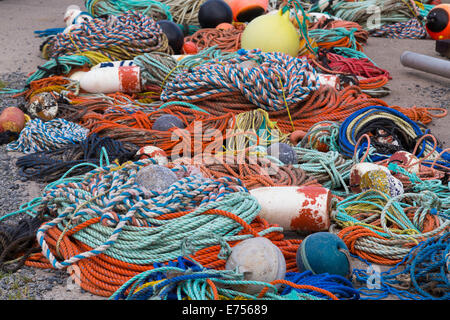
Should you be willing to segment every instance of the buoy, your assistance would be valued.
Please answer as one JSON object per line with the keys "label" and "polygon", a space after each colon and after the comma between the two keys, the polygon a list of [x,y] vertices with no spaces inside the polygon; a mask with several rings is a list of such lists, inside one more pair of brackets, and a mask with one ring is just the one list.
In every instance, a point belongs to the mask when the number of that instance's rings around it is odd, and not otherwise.
{"label": "buoy", "polygon": [[154,122],[152,126],[152,130],[164,131],[168,131],[170,129],[174,127],[181,128],[181,129],[185,128],[183,121],[179,118],[173,115],[169,114],[164,114],[157,118]]}
{"label": "buoy", "polygon": [[192,41],[188,41],[184,43],[182,47],[182,53],[185,54],[196,54],[198,53],[198,49],[197,45],[193,42]]}
{"label": "buoy", "polygon": [[249,22],[259,16],[263,15],[267,11],[268,7],[268,0],[224,0],[230,7],[232,11],[234,21],[243,22]]}
{"label": "buoy", "polygon": [[200,24],[202,28],[214,28],[221,23],[231,23],[233,18],[233,14],[231,8],[227,3],[222,0],[208,0],[201,5],[199,9],[198,18]]}
{"label": "buoy", "polygon": [[[236,270],[240,273],[244,273],[244,279],[250,281],[259,281],[268,283],[280,279],[284,279],[286,271],[286,262],[281,250],[268,239],[264,237],[257,237],[244,240],[233,247],[230,255],[227,260],[225,267],[228,270]],[[260,292],[264,286],[253,284],[247,284],[243,285],[235,285],[236,290],[250,294],[255,294]]]}
{"label": "buoy", "polygon": [[137,66],[124,66],[120,67],[114,67],[93,69],[81,75],[79,80],[80,88],[89,93],[112,93],[117,92],[134,93],[141,92],[140,73],[140,68]]}
{"label": "buoy", "polygon": [[136,176],[136,183],[144,189],[148,191],[153,191],[161,193],[178,180],[178,179],[175,173],[167,167],[158,165],[149,165],[144,167],[139,170]]}
{"label": "buoy", "polygon": [[9,131],[18,133],[21,132],[25,125],[25,115],[22,110],[16,107],[7,107],[1,112],[0,117],[0,126],[3,130],[4,131]]}
{"label": "buoy", "polygon": [[426,18],[426,22],[425,26],[428,34],[434,40],[443,40],[450,39],[450,4],[440,4],[432,8],[429,12]]}
{"label": "buoy", "polygon": [[167,36],[170,47],[172,48],[175,54],[179,54],[181,51],[184,41],[184,36],[183,32],[179,26],[175,23],[171,21],[167,20],[159,20],[161,21],[157,21],[157,23],[161,28],[164,34]]}
{"label": "buoy", "polygon": [[297,266],[300,272],[303,272],[308,270],[316,274],[329,273],[327,274],[338,275],[345,277],[349,277],[351,273],[351,268],[349,258],[349,251],[343,240],[336,235],[328,232],[318,232],[307,236],[304,240],[303,240],[298,249],[296,255]]}
{"label": "buoy", "polygon": [[267,151],[268,155],[272,156],[279,159],[279,160],[285,164],[298,164],[298,158],[296,153],[294,149],[289,145],[285,143],[274,143],[267,148]]}
{"label": "buoy", "polygon": [[339,89],[340,83],[340,78],[336,75],[329,74],[325,74],[319,73],[318,76],[318,78],[320,85],[326,86],[330,86],[336,89]]}
{"label": "buoy", "polygon": [[127,66],[131,66],[135,65],[134,61],[132,60],[123,60],[119,61],[114,61],[106,62],[102,62],[92,67],[91,70],[94,69],[110,67],[118,67]]}
{"label": "buoy", "polygon": [[285,231],[296,231],[302,233],[308,233],[328,230],[330,226],[331,196],[332,197],[330,190],[322,187],[312,186],[278,186],[276,187],[261,187],[249,191],[257,200],[261,207],[259,215],[270,223],[280,225]]}
{"label": "buoy", "polygon": [[362,191],[377,190],[382,192],[393,197],[403,194],[404,190],[402,182],[393,176],[389,173],[387,173],[383,170],[372,170],[365,173],[361,176],[361,180],[359,185]]}
{"label": "buoy", "polygon": [[48,121],[53,119],[57,116],[58,110],[58,104],[57,100],[53,96],[53,95],[48,92],[44,92],[35,95],[30,98],[29,103],[25,106],[29,114],[34,117],[38,117],[44,121]]}
{"label": "buoy", "polygon": [[306,132],[302,130],[297,130],[293,132],[292,132],[289,137],[290,142],[295,146],[306,136]]}
{"label": "buoy", "polygon": [[406,170],[411,173],[419,174],[420,170],[420,162],[418,158],[414,155],[406,151],[398,151],[391,155],[389,159],[389,163],[395,163],[400,165]]}
{"label": "buoy", "polygon": [[358,163],[352,166],[350,173],[350,188],[352,192],[356,193],[360,193],[362,190],[360,185],[361,179],[362,176],[366,173],[370,171],[379,170],[386,172],[386,174],[390,174],[390,172],[388,168],[372,163],[362,162],[364,163]]}
{"label": "buoy", "polygon": [[140,160],[145,159],[151,158],[157,161],[158,165],[162,165],[163,166],[168,164],[168,160],[167,155],[161,148],[154,146],[144,146],[138,150],[136,154],[139,158]]}
{"label": "buoy", "polygon": [[251,21],[244,30],[241,37],[241,48],[249,50],[258,48],[265,52],[282,52],[290,55],[296,57],[300,49],[300,35],[289,19],[289,11],[285,11],[284,15],[280,9],[277,14],[268,14],[260,16]]}
{"label": "buoy", "polygon": [[72,25],[78,25],[82,23],[83,22],[87,22],[93,19],[91,15],[87,12],[85,12],[81,11],[80,7],[76,5],[69,5],[67,8],[63,19],[67,27],[71,26]]}
{"label": "buoy", "polygon": [[329,127],[331,123],[321,122],[323,123],[318,123],[312,126],[308,131],[309,134],[307,140],[307,144],[312,148],[319,151],[323,152],[327,152],[329,151],[329,147],[324,141],[323,143],[324,137],[331,137],[331,135],[330,131],[325,129]]}

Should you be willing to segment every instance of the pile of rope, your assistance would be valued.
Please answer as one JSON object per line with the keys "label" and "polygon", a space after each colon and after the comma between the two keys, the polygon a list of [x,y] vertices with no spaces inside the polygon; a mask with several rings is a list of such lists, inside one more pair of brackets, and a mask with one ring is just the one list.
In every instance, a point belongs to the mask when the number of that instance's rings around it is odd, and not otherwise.
{"label": "pile of rope", "polygon": [[[39,248],[35,245],[36,239],[36,233],[41,224],[46,221],[42,213],[32,218],[30,216],[22,218],[17,225],[9,224],[3,221],[0,223],[0,269],[2,272],[11,273],[15,272],[23,266],[26,260],[31,254],[39,252]],[[3,220],[3,216],[0,220]]]}
{"label": "pile of rope", "polygon": [[[172,169],[182,178],[160,193],[145,190],[136,185],[136,176],[142,167],[155,162],[151,159],[120,165],[113,164],[109,166],[95,169],[83,176],[75,182],[71,181],[55,183],[45,191],[40,206],[47,207],[54,219],[42,225],[37,232],[37,238],[43,252],[31,255],[25,263],[30,266],[60,269],[75,265],[81,270],[81,287],[93,293],[104,296],[109,296],[133,276],[143,271],[153,269],[153,264],[174,261],[180,256],[183,242],[191,238],[190,248],[195,252],[193,258],[207,268],[223,269],[225,264],[221,251],[221,245],[216,245],[218,235],[231,246],[245,239],[258,236],[268,237],[283,253],[287,261],[287,270],[296,271],[295,255],[300,240],[284,240],[280,227],[271,225],[257,216],[259,206],[255,199],[249,195],[236,179],[228,177],[212,179],[186,175],[187,169],[179,166]],[[116,277],[108,276],[113,269]],[[215,230],[215,236],[210,235],[210,230]]]}
{"label": "pile of rope", "polygon": [[24,128],[21,132],[17,140],[10,143],[6,146],[6,150],[11,151],[19,151],[27,154],[42,151],[51,151],[71,144],[75,144],[85,140],[89,132],[89,130],[75,123],[60,118],[56,118],[45,122],[39,118],[36,118],[27,122]]}
{"label": "pile of rope", "polygon": [[[361,299],[376,300],[387,298],[389,294],[403,300],[448,300],[450,297],[449,287],[450,283],[448,276],[450,261],[450,233],[446,232],[441,235],[432,237],[426,240],[422,241],[409,252],[402,261],[387,271],[380,273],[379,288],[360,288]],[[355,268],[353,272],[357,281],[363,283],[368,281],[370,276],[365,270]]]}
{"label": "pile of rope", "polygon": [[[41,182],[51,182],[59,179],[63,176],[68,176],[81,175],[91,170],[93,166],[91,164],[101,165],[101,159],[103,154],[107,154],[108,158],[121,163],[134,159],[135,155],[139,148],[132,144],[123,144],[110,138],[99,138],[96,134],[92,134],[78,144],[71,144],[58,149],[33,153],[19,158],[15,164],[19,169],[19,175],[31,180],[35,180]],[[82,166],[85,162],[91,165]]]}
{"label": "pile of rope", "polygon": [[[288,273],[285,277],[293,280],[276,280],[270,283],[245,280],[242,275],[231,270],[226,271],[222,270],[207,269],[195,262],[180,257],[176,263],[166,266],[162,266],[142,273],[131,279],[112,295],[110,299],[115,300],[125,299],[130,300],[158,299],[165,300],[253,300],[260,299],[283,300],[336,300],[350,298],[359,299],[359,294],[345,278],[339,277],[332,277],[325,275],[313,276],[310,272],[302,273]],[[251,294],[239,291],[239,286],[252,285],[261,287],[259,294]],[[278,284],[284,286],[284,291],[279,294]],[[176,277],[169,276],[176,273]]]}
{"label": "pile of rope", "polygon": [[[343,122],[339,130],[339,145],[343,154],[351,157],[356,153],[360,158],[364,153],[364,157],[375,161],[384,160],[397,151],[404,150],[414,154],[417,149],[416,141],[429,131],[423,129],[415,122],[406,116],[401,112],[382,106],[371,106],[363,109],[354,113]],[[435,145],[434,146],[426,139],[422,139],[421,144],[421,148],[416,155],[420,157],[426,154],[429,159],[423,164],[439,157],[443,159],[436,163],[449,167],[450,155]]]}
{"label": "pile of rope", "polygon": [[[233,22],[231,27],[199,29],[198,12],[203,0],[116,0],[85,0],[85,6],[94,19],[76,26],[68,33],[45,30],[41,35],[47,37],[40,49],[48,61],[30,74],[23,89],[1,89],[25,100],[24,112],[37,95],[45,93],[57,106],[56,118],[45,121],[34,113],[20,134],[2,133],[2,142],[8,143],[6,150],[26,153],[15,162],[22,177],[48,183],[41,196],[0,217],[0,221],[17,214],[30,215],[13,224],[0,223],[0,269],[11,273],[23,266],[66,270],[85,291],[112,299],[221,300],[240,299],[307,300],[380,299],[392,294],[401,299],[448,299],[450,207],[450,149],[444,149],[425,125],[448,114],[443,108],[392,106],[378,98],[389,93],[390,73],[376,64],[362,51],[370,35],[397,38],[419,38],[425,35],[421,19],[433,5],[420,5],[412,0],[322,1],[307,4],[297,0],[269,1],[269,8],[290,11],[290,20],[297,29],[301,47],[296,57],[279,52],[241,49],[240,41],[247,24]],[[328,273],[299,272],[297,254],[302,238],[285,233],[282,227],[259,216],[262,204],[248,192],[256,188],[279,186],[325,187],[331,192],[328,215],[332,224],[328,231],[342,239],[353,257],[371,263],[396,266],[381,275],[381,286],[376,290],[352,287],[355,282],[369,283],[370,272],[353,268],[353,280]],[[255,237],[263,237],[279,248],[286,263],[285,277],[268,282],[250,281],[238,270],[227,270],[226,264],[234,246]],[[99,65],[108,68],[120,61],[140,68],[141,93],[120,92],[89,94],[80,89],[75,73]],[[196,55],[174,56],[166,35],[158,24],[159,19],[173,21],[183,30],[185,42],[192,41],[200,51]],[[376,187],[355,192],[354,170],[370,170],[372,166],[398,179],[399,190],[393,195],[377,173],[364,176]],[[165,128],[157,127],[161,116],[179,118]],[[272,150],[274,143],[286,148],[286,159]],[[380,24],[374,24],[373,5],[381,9]],[[156,191],[157,179],[169,182],[165,189]],[[243,286],[257,286],[257,293],[244,292]],[[143,176],[149,168],[162,171],[158,174]],[[327,16],[317,19],[313,12],[327,12]]]}
{"label": "pile of rope", "polygon": [[265,110],[281,110],[294,103],[298,103],[304,100],[319,87],[318,80],[316,72],[305,58],[295,58],[283,53],[265,53],[258,49],[248,51],[240,50],[240,56],[223,62],[219,61],[210,64],[206,63],[198,67],[192,68],[190,73],[183,73],[178,75],[175,80],[166,84],[161,95],[161,101],[181,100],[191,102],[209,98],[217,95],[238,93],[254,105]]}
{"label": "pile of rope", "polygon": [[407,22],[420,16],[425,17],[434,5],[424,5],[423,9],[419,9],[415,2],[411,0],[376,0],[356,1],[358,2],[339,0],[341,1],[332,1],[328,0],[326,4],[318,3],[311,7],[309,12],[328,12],[335,17],[346,21],[350,21],[358,23],[366,30],[371,31],[375,31],[384,26],[391,25],[401,22]]}
{"label": "pile of rope", "polygon": [[241,156],[234,156],[230,155],[223,157],[215,157],[203,158],[199,160],[195,158],[187,160],[181,159],[174,163],[188,165],[196,165],[205,177],[216,179],[229,176],[239,179],[246,188],[250,190],[261,187],[276,186],[286,186],[317,185],[316,180],[309,178],[303,169],[290,165],[277,166],[268,159],[261,157],[244,156],[243,160]]}
{"label": "pile of rope", "polygon": [[383,26],[370,34],[373,36],[378,37],[382,37],[398,39],[423,39],[427,37],[427,33],[425,28],[424,28],[422,23],[417,19],[414,18],[406,22],[398,22],[394,24]]}
{"label": "pile of rope", "polygon": [[334,74],[341,75],[344,80],[357,85],[364,90],[376,89],[384,86],[391,78],[389,72],[377,66],[370,60],[366,58],[349,58],[332,52],[328,50],[320,50],[316,59],[311,59],[312,63],[322,71],[328,74]]}
{"label": "pile of rope", "polygon": [[117,16],[129,11],[136,11],[147,15],[155,20],[172,20],[172,16],[169,6],[160,1],[150,0],[89,0],[85,0],[85,6],[89,13],[94,17],[100,17],[106,15],[115,15]]}
{"label": "pile of rope", "polygon": [[[102,137],[108,137],[123,142],[132,143],[140,146],[153,145],[162,149],[169,155],[175,157],[179,155],[184,156],[190,156],[201,152],[206,149],[222,151],[224,141],[229,122],[234,117],[230,114],[226,114],[221,116],[214,116],[204,112],[191,109],[180,104],[174,104],[152,112],[137,111],[133,113],[129,113],[119,107],[116,107],[116,112],[103,114],[92,112],[85,114],[82,118],[81,123],[84,127],[89,128],[91,133],[95,133]],[[156,130],[152,129],[154,121],[161,116],[168,114],[178,117],[183,123],[185,127],[183,129],[174,127],[166,131]],[[194,142],[199,141],[202,133],[207,133],[209,129],[212,132],[210,137],[204,137],[201,141],[201,145],[194,145]],[[213,139],[216,133],[222,138],[217,141]],[[197,136],[197,140],[193,137]]]}
{"label": "pile of rope", "polygon": [[215,46],[219,49],[225,52],[235,52],[241,48],[241,37],[243,32],[245,28],[244,24],[235,23],[232,28],[227,29],[211,28],[204,28],[197,31],[190,36],[185,37],[185,42],[189,41],[195,43],[198,49],[201,50]]}
{"label": "pile of rope", "polygon": [[110,16],[107,18],[96,18],[86,23],[81,24],[80,26],[69,33],[62,33],[48,38],[42,48],[43,56],[52,58],[75,54],[88,51],[95,51],[100,53],[113,60],[123,60],[132,59],[136,56],[151,52],[163,52],[172,54],[173,52],[168,43],[167,37],[163,32],[160,26],[151,18],[137,12],[130,12],[115,16]]}
{"label": "pile of rope", "polygon": [[429,210],[435,210],[441,206],[439,198],[430,191],[424,191],[420,193],[407,193],[391,198],[379,190],[371,190],[362,193],[353,195],[338,203],[336,207],[336,211],[333,215],[333,219],[342,229],[337,233],[344,241],[351,252],[371,262],[387,265],[392,265],[400,262],[418,242],[432,237],[448,229],[450,225],[450,220],[431,214]]}

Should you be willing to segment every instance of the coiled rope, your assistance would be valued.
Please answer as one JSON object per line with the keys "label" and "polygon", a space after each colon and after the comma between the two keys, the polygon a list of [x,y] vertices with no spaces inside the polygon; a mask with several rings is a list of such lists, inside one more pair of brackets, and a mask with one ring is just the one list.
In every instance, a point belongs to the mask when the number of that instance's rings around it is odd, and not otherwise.
{"label": "coiled rope", "polygon": [[57,149],[68,145],[69,144],[75,144],[85,140],[89,132],[89,130],[75,123],[58,118],[45,122],[38,118],[37,118],[27,122],[23,130],[21,131],[18,139],[10,143],[6,146],[6,150],[11,151],[19,151],[27,154],[42,151],[48,151]]}
{"label": "coiled rope", "polygon": [[84,23],[77,28],[66,34],[59,34],[49,38],[47,42],[42,48],[43,56],[52,58],[89,51],[95,51],[104,55],[113,60],[125,60],[132,59],[136,56],[151,52],[164,52],[172,54],[172,50],[168,43],[168,39],[162,31],[161,27],[151,18],[137,12],[130,12],[115,16],[110,16],[106,19],[96,18],[86,23]]}
{"label": "coiled rope", "polygon": [[[280,110],[291,104],[300,102],[307,98],[311,92],[315,91],[319,86],[316,72],[305,59],[294,58],[282,53],[264,53],[257,49],[249,51],[241,51],[239,57],[222,62],[202,65],[192,69],[190,73],[179,74],[173,81],[166,84],[161,95],[161,101],[179,100],[184,101],[190,101],[207,98],[216,94],[229,93],[239,93],[252,103],[265,110]],[[239,64],[249,61],[256,63],[255,67],[251,66],[247,68]]]}
{"label": "coiled rope", "polygon": [[[65,146],[59,149],[34,153],[21,157],[16,161],[16,165],[19,169],[19,174],[25,178],[45,182],[55,181],[60,178],[70,169],[78,164],[85,163],[92,163],[97,165],[101,165],[101,154],[105,151],[110,159],[122,163],[133,159],[139,148],[131,144],[123,144],[110,138],[99,138],[96,134],[92,134],[79,143]],[[83,174],[92,169],[92,167],[82,166],[70,171],[70,176]]]}
{"label": "coiled rope", "polygon": [[[402,300],[448,300],[450,296],[450,282],[448,277],[449,267],[450,237],[450,233],[447,232],[439,236],[435,236],[429,239],[422,241],[409,252],[402,261],[390,269],[380,274],[379,288],[368,288],[364,287],[359,290],[364,300],[381,299],[385,298],[389,295],[393,295]],[[357,281],[367,284],[370,276],[365,270],[359,269],[354,269],[353,272]]]}

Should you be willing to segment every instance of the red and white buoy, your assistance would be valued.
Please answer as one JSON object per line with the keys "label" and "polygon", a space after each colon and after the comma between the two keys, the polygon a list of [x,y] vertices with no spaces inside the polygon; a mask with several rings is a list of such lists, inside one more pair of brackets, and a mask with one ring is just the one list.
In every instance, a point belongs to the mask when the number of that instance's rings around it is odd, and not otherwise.
{"label": "red and white buoy", "polygon": [[330,222],[331,200],[332,196],[330,190],[322,187],[312,186],[281,186],[279,187],[263,187],[254,189],[249,191],[257,200],[261,207],[260,216],[272,224],[277,224],[287,231],[298,231],[304,233],[308,233],[328,230],[330,226]]}
{"label": "red and white buoy", "polygon": [[163,166],[168,164],[168,158],[166,153],[161,148],[154,146],[144,146],[137,151],[136,155],[139,156],[139,159],[144,159],[151,158],[157,161],[158,165],[162,165]]}
{"label": "red and white buoy", "polygon": [[140,68],[137,66],[122,66],[120,67],[113,67],[92,69],[89,71],[81,75],[79,79],[80,84],[80,88],[89,93],[112,93],[117,92],[134,93],[141,92]]}

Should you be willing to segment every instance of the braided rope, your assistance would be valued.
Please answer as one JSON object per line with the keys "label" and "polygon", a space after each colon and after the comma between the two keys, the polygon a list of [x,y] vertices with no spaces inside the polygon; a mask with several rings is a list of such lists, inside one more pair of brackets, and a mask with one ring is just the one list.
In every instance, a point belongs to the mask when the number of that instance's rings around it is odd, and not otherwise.
{"label": "braided rope", "polygon": [[[253,220],[259,209],[257,202],[238,184],[238,180],[226,177],[215,180],[202,178],[198,176],[188,176],[178,181],[160,194],[154,191],[141,190],[134,180],[140,168],[154,161],[148,160],[126,164],[120,167],[116,165],[95,169],[85,175],[81,183],[63,183],[47,190],[41,204],[58,213],[56,218],[41,227],[37,233],[37,238],[42,248],[42,252],[55,268],[63,268],[84,259],[103,253],[126,262],[141,264],[168,261],[177,258],[173,254],[179,250],[179,241],[187,236],[213,228],[222,234],[236,233],[241,229],[229,223],[228,219],[201,214],[210,209],[220,209],[235,213],[247,222]],[[74,238],[85,243],[94,249],[74,256],[59,263],[45,241],[45,231],[57,226],[63,229],[73,224],[80,225],[94,218],[99,218],[98,223],[93,224],[73,235]],[[163,215],[195,209],[193,212],[179,218],[167,221],[155,219]],[[171,169],[185,174],[185,168]]]}
{"label": "braided rope", "polygon": [[48,151],[60,148],[72,144],[80,143],[81,141],[85,140],[89,132],[89,130],[75,123],[62,119],[58,118],[45,122],[38,118],[37,118],[27,122],[24,128],[21,132],[18,139],[8,144],[6,148],[9,151],[18,151],[26,153],[30,153],[42,151]]}
{"label": "braided rope", "polygon": [[376,30],[371,33],[372,36],[377,37],[382,37],[398,39],[423,39],[427,37],[427,32],[422,23],[415,18],[413,18],[406,22],[398,22],[394,24],[387,25],[383,25],[381,28]]}
{"label": "braided rope", "polygon": [[44,54],[52,58],[89,51],[96,51],[104,55],[113,60],[123,60],[132,59],[136,56],[146,53],[156,51],[161,52],[172,53],[168,40],[161,28],[153,19],[137,12],[130,12],[115,16],[110,16],[106,19],[96,18],[88,22],[81,24],[80,27],[66,34],[59,34],[49,39],[43,50]]}
{"label": "braided rope", "polygon": [[[174,81],[167,83],[161,95],[161,101],[177,100],[188,101],[205,98],[216,94],[229,93],[241,93],[248,101],[265,110],[281,110],[294,103],[298,103],[306,99],[311,93],[319,88],[318,75],[305,58],[294,58],[284,53],[264,53],[257,49],[249,51],[240,51],[240,56],[226,61],[219,61],[215,63],[205,64],[191,69],[191,73],[183,73],[178,75]],[[246,68],[241,63],[257,62],[257,67]]]}

